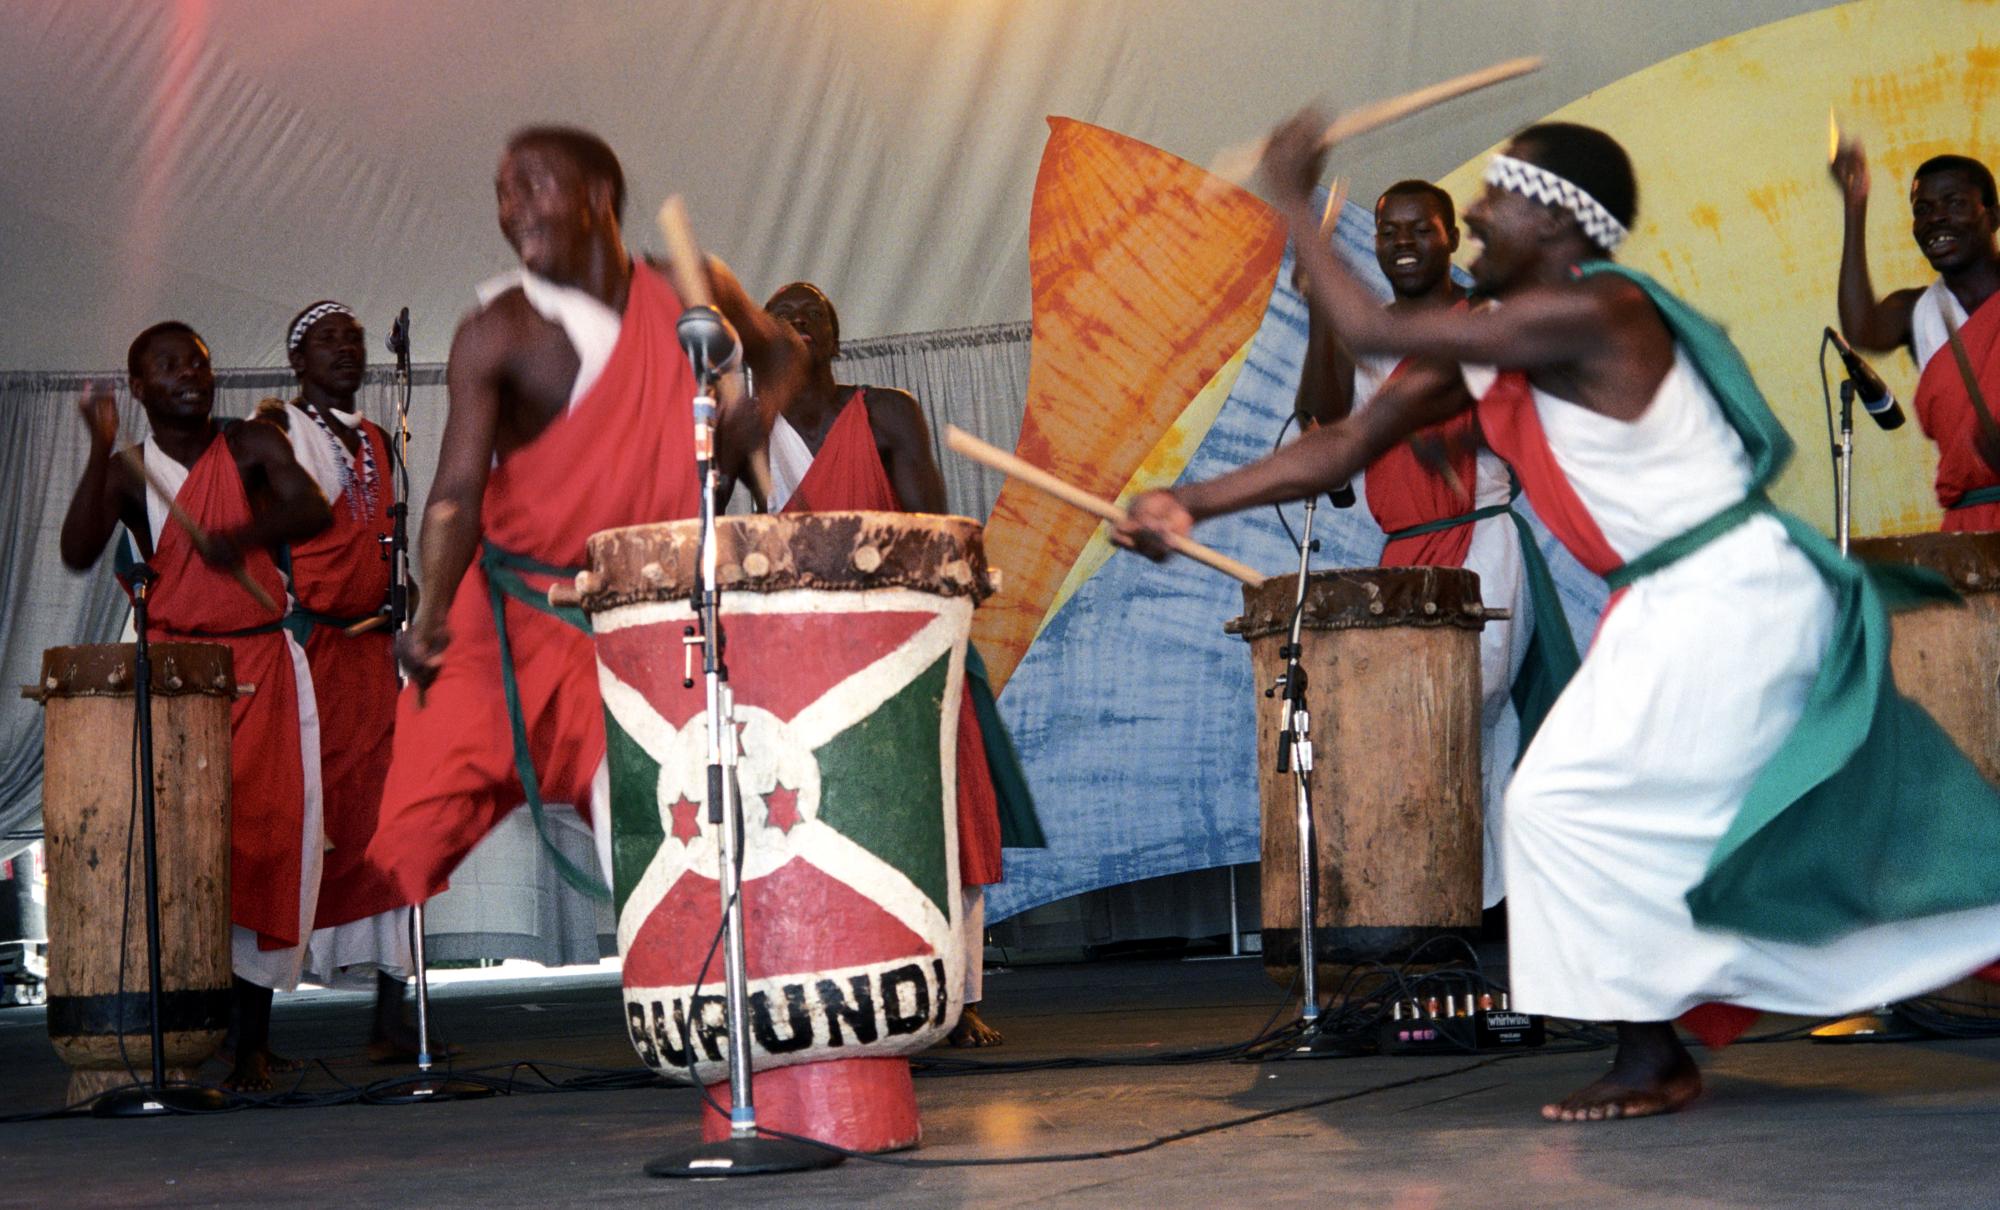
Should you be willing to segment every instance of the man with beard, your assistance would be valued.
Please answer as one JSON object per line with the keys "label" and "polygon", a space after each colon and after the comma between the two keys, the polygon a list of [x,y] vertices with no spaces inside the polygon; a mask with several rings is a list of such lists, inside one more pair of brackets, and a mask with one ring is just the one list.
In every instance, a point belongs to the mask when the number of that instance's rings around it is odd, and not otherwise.
{"label": "man with beard", "polygon": [[[798,334],[809,355],[806,382],[772,424],[767,445],[771,495],[764,506],[778,512],[866,510],[944,513],[945,489],[921,409],[914,398],[902,390],[835,383],[831,362],[839,355],[839,320],[833,305],[815,285],[796,281],[774,293],[766,309]],[[964,691],[957,729],[957,811],[961,892],[961,928],[967,960],[962,1015],[947,1040],[956,1048],[1000,1045],[1004,1037],[982,1018],[985,887],[1003,880],[1002,845],[1038,847],[1044,844],[1024,776],[997,710],[980,655],[968,642]]]}
{"label": "man with beard", "polygon": [[293,604],[286,625],[304,645],[319,705],[321,765],[328,847],[307,963],[308,977],[330,986],[371,981],[377,997],[367,1052],[379,1063],[416,1057],[417,1040],[403,1013],[405,979],[412,968],[409,906],[386,876],[363,859],[375,828],[391,751],[398,680],[388,627],[348,633],[386,609],[391,570],[387,547],[395,498],[392,453],[384,430],[360,416],[356,397],[366,366],[364,330],[348,307],[323,299],[294,316],[285,330],[288,355],[299,382],[299,395],[287,405],[260,408],[260,417],[286,430],[295,457],[330,503],[334,520],[321,534],[291,547]]}
{"label": "man with beard", "polygon": [[1958,329],[1976,381],[1989,407],[2000,397],[2000,306],[1991,302],[2000,291],[2000,211],[1993,174],[1980,162],[1957,154],[1932,157],[1917,168],[1910,191],[1913,239],[1938,276],[1928,286],[1902,289],[1877,299],[1867,265],[1865,230],[1870,178],[1863,147],[1850,141],[1837,154],[1830,170],[1843,195],[1845,225],[1839,284],[1839,316],[1843,333],[1854,347],[1878,352],[1907,346],[1921,373],[1912,406],[1925,433],[1939,448],[1935,495],[1946,510],[1942,531],[2000,531],[2000,429],[1978,411],[1956,358],[1947,347],[1949,326]]}
{"label": "man with beard", "polygon": [[[235,679],[257,687],[232,705],[231,910],[237,1011],[233,1039],[234,1068],[226,1085],[245,1092],[270,1088],[269,1020],[272,990],[291,990],[299,979],[318,895],[323,847],[316,702],[303,650],[280,628],[286,586],[275,555],[282,546],[311,538],[331,521],[327,504],[276,428],[257,422],[219,422],[213,417],[214,379],[208,348],[189,326],[170,320],[142,331],[127,351],[130,389],[145,409],[151,431],[141,450],[146,467],[207,536],[201,544],[180,524],[169,524],[168,501],[113,455],[119,421],[110,391],[95,391],[80,404],[91,436],[91,453],[61,529],[61,558],[75,571],[91,568],[122,522],[136,557],[148,560],[160,578],[150,597],[149,639],[218,642],[231,648]],[[278,607],[266,607],[232,577],[240,568]]]}
{"label": "man with beard", "polygon": [[1310,234],[1317,226],[1307,195],[1320,170],[1322,118],[1306,113],[1274,133],[1264,166],[1304,254],[1310,287],[1356,353],[1415,355],[1465,367],[1414,366],[1368,408],[1236,473],[1138,497],[1116,537],[1157,556],[1199,518],[1325,490],[1419,427],[1476,407],[1484,436],[1522,477],[1539,516],[1615,593],[1588,653],[1524,754],[1508,792],[1505,846],[1513,1000],[1521,1011],[1617,1022],[1618,1052],[1605,1076],[1541,1111],[1549,1121],[1596,1121],[1677,1111],[1700,1093],[1700,1072],[1672,1026],[1682,1013],[1713,1044],[1735,1035],[1759,1009],[1822,1017],[1935,989],[1986,964],[2000,945],[2000,797],[1929,716],[1897,694],[1888,673],[1885,597],[1939,599],[1949,589],[1914,569],[1870,571],[1844,558],[1814,527],[1776,510],[1762,493],[1792,448],[1725,333],[1648,278],[1608,260],[1636,215],[1637,186],[1624,150],[1602,131],[1560,122],[1529,127],[1492,160],[1466,224],[1484,247],[1471,272],[1501,306],[1390,317]]}
{"label": "man with beard", "polygon": [[[450,400],[440,459],[420,529],[421,582],[430,587],[398,645],[413,682],[402,695],[378,828],[366,860],[386,870],[409,902],[443,890],[448,874],[501,817],[525,800],[539,819],[543,800],[603,806],[608,791],[604,724],[593,645],[578,619],[564,618],[546,599],[547,586],[582,566],[587,538],[599,530],[692,517],[697,511],[691,400],[697,383],[675,332],[684,303],[659,270],[629,255],[619,230],[626,197],[622,168],[602,139],[571,127],[532,127],[511,137],[495,177],[499,226],[522,268],[488,287],[483,305],[460,324],[452,343],[447,378]],[[803,353],[792,334],[751,302],[726,266],[712,260],[688,271],[707,273],[720,310],[734,325],[767,407],[781,408],[798,381]],[[718,468],[733,475],[763,435],[756,406],[725,394],[715,437]],[[599,857],[609,868],[609,825],[599,824]],[[557,857],[573,882],[588,879]]]}
{"label": "man with beard", "polygon": [[[1368,465],[1361,483],[1370,512],[1389,538],[1378,560],[1382,566],[1461,566],[1478,574],[1484,604],[1509,611],[1511,620],[1487,621],[1480,634],[1483,855],[1483,905],[1491,910],[1505,896],[1499,848],[1505,790],[1525,725],[1512,699],[1539,612],[1549,612],[1554,627],[1564,625],[1546,569],[1524,523],[1510,512],[1513,478],[1498,457],[1479,440],[1476,418],[1468,411],[1390,447]],[[1454,204],[1447,193],[1428,181],[1404,180],[1386,189],[1375,204],[1375,256],[1395,295],[1385,309],[1392,315],[1464,306],[1466,293],[1451,280],[1451,257],[1460,244]],[[1403,367],[1403,358],[1350,356],[1342,347],[1330,316],[1308,298],[1308,348],[1295,403],[1297,414],[1324,425],[1362,409]],[[1553,680],[1558,684],[1576,664],[1572,644],[1562,643]],[[1525,554],[1549,591],[1531,602]],[[1528,714],[1527,734],[1546,705]]]}

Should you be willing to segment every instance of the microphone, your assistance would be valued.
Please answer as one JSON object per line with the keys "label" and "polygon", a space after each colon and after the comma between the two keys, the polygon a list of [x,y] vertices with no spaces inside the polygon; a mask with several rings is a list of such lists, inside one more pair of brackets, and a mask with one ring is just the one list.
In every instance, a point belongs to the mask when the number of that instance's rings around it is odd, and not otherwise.
{"label": "microphone", "polygon": [[400,311],[386,340],[388,350],[396,357],[398,371],[407,373],[410,361],[409,333],[410,329],[410,310],[406,305]]}
{"label": "microphone", "polygon": [[703,305],[688,308],[677,322],[677,337],[699,380],[708,383],[736,368],[740,361],[741,350],[735,331],[726,318],[714,307]]}
{"label": "microphone", "polygon": [[1829,326],[1825,332],[1845,366],[1848,379],[1865,410],[1884,431],[1898,429],[1905,422],[1905,414],[1890,390],[1876,372],[1848,343],[1837,330]]}

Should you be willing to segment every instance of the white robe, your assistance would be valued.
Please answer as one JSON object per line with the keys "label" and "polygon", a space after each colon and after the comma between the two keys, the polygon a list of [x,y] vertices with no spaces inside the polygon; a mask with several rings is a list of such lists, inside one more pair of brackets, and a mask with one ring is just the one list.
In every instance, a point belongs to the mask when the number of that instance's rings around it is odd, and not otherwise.
{"label": "white robe", "polygon": [[1968,318],[1962,306],[1940,276],[1919,297],[1912,312],[1911,348],[1920,372],[1927,366],[1931,358],[1948,344],[1948,333],[1944,315],[1949,314],[1952,326],[1962,328]]}
{"label": "white robe", "polygon": [[[1801,1015],[1832,1015],[1928,992],[1968,974],[2000,954],[2000,907],[1987,907],[1865,928],[1823,945],[1767,941],[1697,926],[1685,901],[1756,777],[1798,720],[1830,638],[1835,612],[1833,594],[1775,517],[1755,516],[1687,557],[1633,584],[1609,610],[1575,678],[1558,699],[1517,770],[1508,798],[1505,850],[1514,1003],[1524,1011],[1595,1020],[1664,1021],[1709,1000]],[[1745,497],[1753,470],[1741,441],[1682,352],[1643,417],[1627,424],[1536,391],[1535,405],[1557,462],[1616,553],[1627,561]]]}
{"label": "white robe", "polygon": [[[1504,830],[1505,795],[1520,746],[1520,720],[1510,693],[1523,664],[1535,622],[1523,565],[1518,530],[1511,518],[1501,514],[1473,523],[1471,541],[1463,566],[1479,575],[1481,600],[1488,608],[1511,610],[1511,621],[1488,621],[1480,632],[1481,719],[1483,906],[1494,907],[1506,894],[1501,840]],[[1488,448],[1477,451],[1474,490],[1474,508],[1508,503],[1511,480],[1505,462]],[[1401,359],[1363,356],[1356,363],[1353,410],[1358,415],[1380,390]],[[1365,472],[1354,483],[1365,501]]]}

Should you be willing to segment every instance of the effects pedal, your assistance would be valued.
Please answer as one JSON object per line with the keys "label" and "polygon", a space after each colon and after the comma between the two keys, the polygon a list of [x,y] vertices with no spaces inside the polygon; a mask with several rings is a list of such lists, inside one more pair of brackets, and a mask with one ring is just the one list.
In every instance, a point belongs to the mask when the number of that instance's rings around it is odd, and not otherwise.
{"label": "effects pedal", "polygon": [[1455,1054],[1501,1052],[1542,1046],[1546,1040],[1545,1017],[1510,1010],[1502,993],[1497,1003],[1493,995],[1431,997],[1424,1001],[1406,1000],[1394,1002],[1390,1018],[1379,1023],[1377,1037],[1380,1054]]}

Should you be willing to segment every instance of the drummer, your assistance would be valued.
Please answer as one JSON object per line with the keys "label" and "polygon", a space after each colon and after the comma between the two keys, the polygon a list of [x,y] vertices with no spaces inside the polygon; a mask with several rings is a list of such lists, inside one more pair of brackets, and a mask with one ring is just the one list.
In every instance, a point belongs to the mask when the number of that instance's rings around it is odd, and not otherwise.
{"label": "drummer", "polygon": [[[603,805],[608,796],[604,727],[593,648],[585,632],[548,606],[546,587],[584,563],[586,538],[603,529],[692,517],[697,511],[691,403],[696,383],[674,332],[684,304],[657,267],[634,260],[621,238],[626,186],[618,159],[599,137],[575,128],[543,126],[520,130],[508,142],[495,177],[499,226],[521,267],[482,288],[482,305],[461,323],[452,342],[448,372],[449,404],[440,459],[422,520],[420,582],[429,587],[397,651],[412,680],[399,701],[394,748],[368,863],[386,871],[409,901],[441,891],[451,870],[500,819],[523,801]],[[744,357],[767,401],[780,407],[798,383],[804,353],[788,331],[751,302],[727,267],[712,259],[704,268],[717,303],[740,335]],[[714,451],[721,470],[732,474],[762,435],[755,407],[725,402]],[[597,827],[600,862],[609,869],[609,828]]]}
{"label": "drummer", "polygon": [[1864,230],[1871,182],[1865,153],[1859,141],[1842,145],[1830,168],[1842,192],[1845,227],[1839,282],[1839,313],[1842,331],[1856,348],[1881,351],[1907,346],[1921,371],[1912,406],[1926,435],[1939,445],[1935,495],[1945,510],[1944,532],[2000,531],[2000,429],[1983,419],[1954,356],[1946,349],[1949,327],[1959,328],[1980,391],[1989,409],[2000,396],[2000,283],[2000,203],[1991,171],[1982,163],[1961,155],[1937,155],[1918,166],[1909,191],[1913,239],[1937,275],[1927,286],[1901,289],[1877,299],[1869,274]]}
{"label": "drummer", "polygon": [[[1367,466],[1362,484],[1370,512],[1389,537],[1380,556],[1381,566],[1460,566],[1477,573],[1484,604],[1508,612],[1510,620],[1488,621],[1480,633],[1482,693],[1481,735],[1483,846],[1482,906],[1493,909],[1504,896],[1500,843],[1503,796],[1523,739],[1523,722],[1512,695],[1535,630],[1523,564],[1523,550],[1540,559],[1531,541],[1525,548],[1515,518],[1507,514],[1513,478],[1503,462],[1480,442],[1476,418],[1467,412],[1393,445]],[[1383,191],[1375,205],[1375,255],[1392,291],[1389,313],[1407,315],[1466,306],[1466,291],[1451,279],[1452,257],[1461,240],[1451,195],[1425,180],[1403,180]],[[1295,403],[1296,412],[1318,424],[1332,423],[1361,410],[1404,365],[1402,357],[1350,356],[1326,311],[1308,295],[1308,344]],[[1558,609],[1551,609],[1551,628],[1565,627]],[[1566,630],[1550,641],[1567,641]]]}
{"label": "drummer", "polygon": [[[836,383],[830,363],[839,355],[839,320],[831,301],[812,283],[796,282],[777,290],[765,307],[798,334],[810,357],[807,381],[772,424],[767,449],[769,484],[752,486],[767,496],[760,502],[770,512],[868,510],[943,513],[946,507],[944,487],[922,410],[912,395],[897,389]],[[977,649],[967,644],[966,695],[958,715],[958,828],[961,883],[961,921],[967,961],[963,1009],[948,1041],[959,1048],[1000,1045],[1003,1036],[982,1018],[985,887],[1003,879],[1002,844],[1038,847],[1044,844],[1025,779],[998,714]]]}
{"label": "drummer", "polygon": [[[236,1015],[230,1088],[249,1092],[270,1088],[269,1022],[272,992],[298,983],[317,902],[323,849],[317,712],[304,652],[279,626],[287,591],[275,557],[281,548],[323,532],[332,519],[326,499],[296,461],[283,434],[269,424],[214,419],[214,377],[206,343],[185,323],[166,322],[147,328],[128,350],[130,388],[145,410],[151,431],[140,450],[149,475],[206,535],[197,542],[184,525],[168,523],[168,502],[123,461],[113,458],[119,418],[109,389],[96,390],[80,405],[91,437],[91,453],[62,527],[61,557],[72,570],[90,569],[122,522],[136,557],[148,560],[160,579],[151,596],[149,637],[223,643],[231,648],[235,679],[258,687],[232,707],[231,914]],[[260,603],[233,576],[239,572],[258,585],[271,604]]]}

